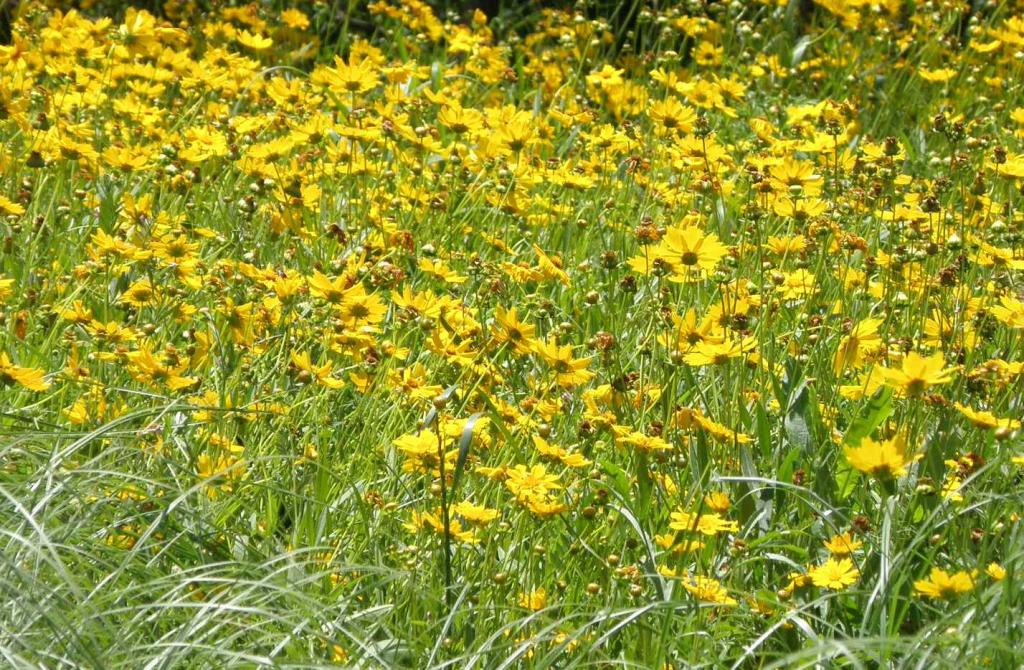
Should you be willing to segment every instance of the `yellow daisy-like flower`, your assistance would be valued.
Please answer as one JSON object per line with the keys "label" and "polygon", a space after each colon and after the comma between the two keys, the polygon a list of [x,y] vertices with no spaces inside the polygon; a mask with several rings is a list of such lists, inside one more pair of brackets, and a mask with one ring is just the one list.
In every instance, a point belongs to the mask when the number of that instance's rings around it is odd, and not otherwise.
{"label": "yellow daisy-like flower", "polygon": [[883,320],[879,318],[869,318],[862,321],[852,328],[848,334],[841,340],[833,361],[833,369],[835,374],[839,374],[848,367],[855,367],[861,364],[867,355],[878,351],[881,345],[881,339],[877,332]]}
{"label": "yellow daisy-like flower", "polygon": [[697,515],[686,511],[676,511],[671,513],[669,527],[673,530],[695,532],[708,536],[714,536],[722,533],[739,531],[739,527],[736,521],[724,519],[717,513]]}
{"label": "yellow daisy-like flower", "polygon": [[878,442],[868,437],[862,438],[858,447],[846,447],[845,454],[847,459],[853,468],[867,474],[884,479],[906,476],[907,472],[907,465],[912,461],[905,456],[905,443],[902,435],[892,439]]}
{"label": "yellow daisy-like flower", "polygon": [[19,204],[0,194],[0,214],[18,216],[25,213],[25,208]]}
{"label": "yellow daisy-like flower", "polygon": [[914,586],[915,591],[919,596],[934,599],[947,599],[968,592],[974,588],[974,580],[971,574],[962,570],[951,574],[939,568],[932,567],[929,578],[915,581]]}
{"label": "yellow daisy-like flower", "polygon": [[944,367],[945,361],[942,354],[938,352],[926,358],[915,352],[911,352],[903,359],[900,369],[888,368],[881,368],[880,372],[886,385],[894,388],[897,394],[909,397],[919,397],[932,386],[944,384],[953,380],[956,370]]}
{"label": "yellow daisy-like flower", "polygon": [[808,574],[815,586],[838,591],[842,590],[856,582],[860,574],[848,557],[838,560],[830,557],[825,563],[809,570]]}
{"label": "yellow daisy-like flower", "polygon": [[0,353],[0,385],[10,385],[17,384],[33,391],[43,391],[49,388],[50,384],[45,378],[43,370],[18,366],[13,363],[6,353]]}
{"label": "yellow daisy-like flower", "polygon": [[534,350],[554,370],[556,381],[560,386],[570,388],[585,383],[593,378],[594,374],[586,369],[590,363],[591,358],[579,359],[573,358],[571,345],[560,345],[552,340],[545,342],[537,342],[534,346]]}
{"label": "yellow daisy-like flower", "polygon": [[683,581],[683,586],[688,592],[699,600],[706,602],[729,606],[737,604],[736,600],[728,595],[727,590],[722,586],[720,582],[712,578],[700,576],[696,576]]}
{"label": "yellow daisy-like flower", "polygon": [[854,539],[851,533],[849,531],[835,535],[823,543],[825,547],[833,556],[846,556],[851,554],[863,546],[863,542]]}
{"label": "yellow daisy-like flower", "polygon": [[538,611],[547,606],[547,593],[545,588],[541,587],[529,592],[520,593],[517,602],[520,607],[534,611]]}
{"label": "yellow daisy-like flower", "polygon": [[668,229],[661,243],[655,250],[655,256],[668,264],[673,270],[670,280],[678,282],[685,282],[703,273],[712,271],[728,252],[728,248],[721,243],[715,234],[706,232],[694,226],[674,227]]}

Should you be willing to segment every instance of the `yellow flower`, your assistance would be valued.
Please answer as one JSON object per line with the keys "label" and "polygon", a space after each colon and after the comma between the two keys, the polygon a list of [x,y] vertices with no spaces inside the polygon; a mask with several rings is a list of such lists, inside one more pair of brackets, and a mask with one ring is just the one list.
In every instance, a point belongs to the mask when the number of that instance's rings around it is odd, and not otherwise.
{"label": "yellow flower", "polygon": [[[197,477],[207,488],[208,497],[215,498],[219,492],[230,492],[233,487],[233,483],[243,478],[246,473],[245,461],[227,453],[215,458],[204,452],[198,457],[197,464]],[[218,486],[213,484],[214,478],[223,478],[223,482]]]}
{"label": "yellow flower", "polygon": [[554,340],[545,342],[537,342],[534,346],[534,351],[543,358],[546,363],[552,367],[555,373],[556,382],[561,386],[569,388],[585,383],[593,378],[594,374],[586,369],[590,362],[591,358],[581,359],[573,358],[571,345],[559,345]]}
{"label": "yellow flower", "polygon": [[120,302],[136,308],[140,308],[154,303],[157,297],[157,293],[153,285],[149,279],[144,278],[138,280],[126,289],[120,298]]}
{"label": "yellow flower", "polygon": [[845,452],[846,457],[852,467],[867,474],[884,479],[904,476],[908,473],[906,467],[911,461],[906,458],[905,451],[905,441],[901,435],[893,439],[877,442],[869,437],[863,437],[858,447],[846,447]]}
{"label": "yellow flower", "polygon": [[520,607],[534,611],[539,611],[547,606],[547,593],[545,588],[540,587],[528,593],[524,592],[519,594],[517,602]]}
{"label": "yellow flower", "polygon": [[786,272],[782,273],[782,283],[779,288],[782,299],[787,301],[804,299],[812,297],[816,292],[816,278],[814,274],[805,269],[799,269],[793,272]]}
{"label": "yellow flower", "polygon": [[939,68],[934,70],[930,70],[923,67],[919,67],[917,72],[920,77],[926,81],[932,83],[944,83],[956,76],[957,71],[950,68]]}
{"label": "yellow flower", "polygon": [[520,464],[507,470],[505,485],[519,499],[538,498],[544,498],[550,490],[562,489],[558,475],[549,474],[543,465],[538,464],[528,468],[524,465]]}
{"label": "yellow flower", "polygon": [[638,431],[633,431],[620,438],[620,442],[634,447],[641,451],[646,453],[671,450],[673,446],[661,438],[656,436],[650,436]]}
{"label": "yellow flower", "polygon": [[314,83],[325,83],[340,90],[346,94],[354,95],[364,93],[371,90],[379,84],[379,75],[374,65],[367,59],[352,63],[346,63],[341,56],[334,56],[335,67],[324,72],[321,77],[317,77],[316,72],[313,79]]}
{"label": "yellow flower", "polygon": [[734,358],[756,351],[757,347],[757,340],[752,337],[744,337],[721,342],[704,341],[697,344],[694,349],[684,356],[684,361],[688,366],[699,367],[710,365],[722,365]]}
{"label": "yellow flower", "polygon": [[730,507],[730,502],[729,493],[722,491],[717,491],[709,494],[704,497],[704,503],[716,513],[725,513]]}
{"label": "yellow flower", "polygon": [[837,561],[835,558],[829,558],[823,565],[810,568],[808,574],[815,586],[838,591],[843,589],[857,581],[860,574],[850,559],[844,558]]}
{"label": "yellow flower", "polygon": [[329,361],[320,366],[312,363],[309,352],[292,352],[290,358],[292,364],[298,372],[298,379],[305,382],[314,381],[321,385],[331,389],[338,389],[346,385],[344,381],[330,376],[334,365]]}
{"label": "yellow flower", "polygon": [[247,48],[257,51],[267,50],[273,44],[273,39],[259,34],[254,34],[246,30],[242,30],[235,36],[238,43]]}
{"label": "yellow flower", "polygon": [[727,532],[737,532],[739,528],[737,521],[724,519],[717,513],[704,514],[698,515],[685,511],[675,511],[670,514],[671,521],[669,527],[673,530],[695,532],[708,536],[713,536]]}
{"label": "yellow flower", "polygon": [[[425,473],[431,473],[438,467],[440,459],[440,447],[437,434],[429,430],[424,430],[418,433],[403,435],[393,440],[394,445],[407,459],[403,466],[403,470]],[[445,453],[446,463],[449,457]]]}
{"label": "yellow flower", "polygon": [[942,354],[938,352],[926,358],[915,352],[911,352],[903,359],[900,369],[880,368],[884,384],[894,388],[897,394],[910,397],[919,397],[932,386],[948,383],[955,377],[956,369],[944,368],[945,361]]}
{"label": "yellow flower", "polygon": [[491,509],[481,505],[477,505],[468,501],[463,501],[452,506],[452,513],[461,517],[468,523],[481,526],[489,523],[497,518],[501,515],[500,511],[495,509]]}
{"label": "yellow flower", "polygon": [[914,588],[919,596],[935,599],[947,599],[974,589],[974,581],[972,576],[965,571],[960,571],[952,575],[941,569],[933,567],[928,578],[914,582]]}
{"label": "yellow flower", "polygon": [[986,568],[986,574],[994,580],[999,581],[1003,580],[1007,574],[1005,568],[995,562],[991,562]]}
{"label": "yellow flower", "polygon": [[1009,418],[1002,419],[998,418],[992,413],[987,411],[977,410],[959,403],[954,403],[954,407],[969,420],[971,424],[978,428],[988,430],[1001,428],[1012,431],[1020,428],[1022,423],[1018,420]]}
{"label": "yellow flower", "polygon": [[0,194],[0,214],[7,215],[19,216],[25,212],[25,208],[19,204]]}
{"label": "yellow flower", "polygon": [[720,582],[712,578],[700,576],[696,576],[691,578],[685,579],[682,583],[686,591],[701,601],[730,606],[737,604],[736,600],[728,595],[726,589],[722,586]]}
{"label": "yellow flower", "polygon": [[186,389],[198,383],[200,378],[181,376],[187,368],[189,363],[172,364],[156,357],[148,346],[143,345],[138,351],[128,352],[127,358],[131,366],[131,372],[138,381],[143,382],[161,383],[174,392]]}
{"label": "yellow flower", "polygon": [[714,233],[706,233],[693,225],[684,227],[672,227],[667,230],[662,241],[654,250],[655,257],[661,259],[672,268],[671,281],[686,282],[703,273],[712,271],[728,252],[728,248],[723,245]]}
{"label": "yellow flower", "polygon": [[447,283],[457,285],[463,284],[467,281],[467,277],[459,274],[449,268],[441,260],[434,260],[427,258],[423,258],[419,260],[418,266],[421,271],[442,280]]}
{"label": "yellow flower", "polygon": [[284,24],[290,28],[298,30],[304,30],[309,27],[310,23],[309,18],[301,10],[295,9],[287,9],[281,12],[281,19]]}
{"label": "yellow flower", "polygon": [[[441,535],[445,535],[445,527],[442,515],[437,512],[422,512],[413,511],[409,522],[403,525],[409,530],[414,532],[428,528]],[[464,529],[459,519],[450,519],[448,526],[448,536],[460,542],[471,544],[475,544],[479,542],[474,529]]]}
{"label": "yellow flower", "polygon": [[507,309],[499,305],[495,313],[495,320],[497,327],[492,332],[495,342],[499,344],[508,342],[514,352],[522,354],[528,353],[535,344],[535,326],[519,320],[516,308]]}
{"label": "yellow flower", "polygon": [[0,353],[0,385],[18,384],[32,391],[45,391],[51,386],[44,376],[44,370],[15,366],[6,353]]}
{"label": "yellow flower", "polygon": [[878,329],[883,320],[879,318],[869,318],[862,321],[852,328],[848,334],[842,339],[837,349],[833,363],[833,372],[838,375],[848,367],[855,367],[863,363],[867,355],[877,352],[882,343],[878,333]]}
{"label": "yellow flower", "polygon": [[841,534],[832,536],[830,539],[824,542],[824,546],[833,556],[846,556],[861,548],[863,544],[862,542],[853,538],[851,533],[848,531]]}

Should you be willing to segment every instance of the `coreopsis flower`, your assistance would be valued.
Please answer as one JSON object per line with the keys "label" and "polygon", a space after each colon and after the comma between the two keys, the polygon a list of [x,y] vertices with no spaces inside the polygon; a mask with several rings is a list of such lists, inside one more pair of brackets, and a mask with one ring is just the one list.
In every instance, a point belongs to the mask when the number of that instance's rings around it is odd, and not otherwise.
{"label": "coreopsis flower", "polygon": [[708,536],[714,536],[728,532],[739,532],[738,522],[725,519],[718,513],[696,514],[682,510],[671,512],[669,528],[673,530],[699,533]]}
{"label": "coreopsis flower", "polygon": [[867,358],[881,348],[882,342],[877,330],[884,320],[879,318],[868,318],[856,324],[840,342],[833,360],[833,372],[839,376],[847,367],[857,367],[864,363]]}
{"label": "coreopsis flower", "polygon": [[665,262],[671,270],[670,280],[678,282],[686,282],[714,270],[718,264],[728,252],[728,248],[722,244],[714,233],[707,233],[695,226],[668,227],[661,242],[654,250],[655,257]]}
{"label": "coreopsis flower", "polygon": [[45,379],[45,372],[40,369],[17,366],[11,360],[6,353],[0,352],[0,385],[6,386],[11,385],[19,385],[31,391],[46,391],[50,386],[50,382]]}
{"label": "coreopsis flower", "polygon": [[141,308],[155,303],[158,297],[157,292],[151,281],[147,278],[143,278],[136,281],[123,292],[120,298],[121,303],[137,308]]}
{"label": "coreopsis flower", "polygon": [[918,397],[924,394],[930,387],[948,383],[953,380],[956,374],[956,369],[945,367],[945,361],[941,352],[937,352],[928,357],[923,357],[916,352],[910,351],[902,361],[900,368],[894,368],[884,367],[879,370],[885,385],[892,387],[898,395],[909,397]]}
{"label": "coreopsis flower", "polygon": [[456,272],[447,267],[442,261],[426,258],[419,259],[418,268],[423,272],[439,279],[449,284],[458,285],[464,284],[467,280],[467,277]]}
{"label": "coreopsis flower", "polygon": [[281,12],[281,19],[284,24],[290,28],[297,30],[306,30],[310,25],[310,21],[306,14],[297,9],[289,8]]}
{"label": "coreopsis flower", "polygon": [[787,301],[808,299],[814,296],[817,291],[817,277],[806,269],[799,269],[793,272],[782,272],[781,283],[778,288],[781,298]]}
{"label": "coreopsis flower", "polygon": [[[439,512],[419,512],[414,510],[411,514],[410,521],[404,525],[409,530],[414,532],[424,529],[429,529],[435,533],[443,536],[445,532],[443,517]],[[456,541],[468,544],[475,544],[479,542],[475,529],[465,529],[459,519],[450,518],[448,526],[448,536]]]}
{"label": "coreopsis flower", "polygon": [[906,476],[907,472],[907,467],[912,460],[907,458],[905,439],[901,434],[896,437],[878,442],[869,437],[864,437],[856,447],[846,447],[845,452],[846,457],[851,466],[857,470],[881,479],[887,479]]}
{"label": "coreopsis flower", "polygon": [[543,609],[547,606],[548,598],[546,590],[543,586],[532,591],[520,593],[518,597],[517,602],[520,607],[534,611],[538,611]]}
{"label": "coreopsis flower", "polygon": [[954,403],[954,407],[973,425],[978,428],[985,430],[991,430],[1000,429],[1008,431],[1018,430],[1021,426],[1020,420],[1009,418],[998,418],[991,411],[977,410],[959,403]]}
{"label": "coreopsis flower", "polygon": [[512,494],[521,499],[540,498],[545,498],[550,491],[562,489],[558,475],[549,473],[543,465],[539,464],[530,467],[520,464],[512,468],[507,469],[505,473],[505,485]]}
{"label": "coreopsis flower", "polygon": [[825,548],[834,556],[847,556],[861,548],[864,544],[860,540],[854,539],[851,533],[848,531],[841,534],[834,535],[828,540],[824,542]]}
{"label": "coreopsis flower", "polygon": [[711,365],[722,365],[734,358],[740,357],[753,352],[757,350],[757,340],[753,337],[745,337],[731,339],[720,342],[705,341],[698,344],[683,357],[686,364],[695,367],[699,367]]}
{"label": "coreopsis flower", "polygon": [[332,304],[340,304],[344,298],[349,287],[345,277],[340,277],[332,279],[318,271],[312,277],[307,280],[310,294],[311,295]]}
{"label": "coreopsis flower", "polygon": [[730,508],[731,504],[730,498],[728,493],[724,491],[715,491],[704,496],[704,504],[716,513],[720,514],[726,512]]}
{"label": "coreopsis flower", "polygon": [[443,390],[442,386],[428,383],[427,371],[424,365],[418,361],[410,366],[391,371],[389,375],[389,382],[392,388],[399,390],[402,394],[414,400],[429,401],[441,394]]}
{"label": "coreopsis flower", "polygon": [[728,606],[736,605],[737,601],[729,595],[727,590],[723,587],[719,581],[709,577],[699,576],[688,577],[683,579],[682,584],[685,590],[699,600],[705,602]]}
{"label": "coreopsis flower", "polygon": [[496,328],[491,331],[495,342],[499,344],[507,342],[512,350],[519,354],[527,354],[538,344],[535,339],[535,326],[519,320],[516,308],[506,309],[502,306],[498,306],[495,313]]}
{"label": "coreopsis flower", "polygon": [[166,360],[162,355],[159,359],[145,343],[139,350],[127,353],[126,357],[129,363],[129,368],[136,380],[147,383],[162,385],[173,391],[179,391],[190,388],[200,381],[197,377],[182,375],[189,367],[188,362],[175,362]]}
{"label": "coreopsis flower", "polygon": [[533,249],[538,258],[538,266],[545,278],[554,279],[567,286],[570,284],[568,275],[563,269],[561,259],[547,255],[538,245],[534,244]]}
{"label": "coreopsis flower", "polygon": [[914,581],[914,590],[919,596],[934,599],[948,599],[970,591],[974,588],[974,577],[969,573],[962,570],[955,573],[949,573],[937,567],[932,567],[928,578]]}
{"label": "coreopsis flower", "polygon": [[309,352],[297,352],[293,351],[290,356],[291,363],[298,372],[297,379],[305,383],[314,382],[331,389],[338,389],[344,387],[345,381],[330,376],[334,366],[329,360],[321,365],[313,364]]}
{"label": "coreopsis flower", "polygon": [[383,321],[388,308],[386,304],[378,295],[366,292],[362,285],[357,284],[345,292],[340,302],[336,307],[336,314],[347,327],[355,329],[367,326],[375,326]]}
{"label": "coreopsis flower", "polygon": [[216,498],[221,493],[228,493],[232,491],[235,484],[246,476],[247,470],[244,460],[230,454],[224,454],[214,457],[207,453],[203,453],[198,457],[196,465],[196,476],[203,485],[207,494],[211,498]]}
{"label": "coreopsis flower", "polygon": [[994,317],[1002,323],[1012,329],[1024,329],[1024,303],[1009,295],[1005,295],[1000,298],[1000,304],[992,308],[991,312]]}
{"label": "coreopsis flower", "polygon": [[7,216],[19,216],[25,213],[25,208],[21,205],[0,194],[0,214]]}
{"label": "coreopsis flower", "polygon": [[460,517],[466,522],[476,526],[485,526],[501,516],[501,512],[497,509],[493,509],[467,501],[463,501],[452,506],[451,513]]}
{"label": "coreopsis flower", "polygon": [[551,460],[557,460],[567,467],[580,468],[592,466],[592,461],[586,458],[581,454],[577,452],[572,452],[562,447],[552,444],[538,435],[533,435],[532,438],[534,445],[541,457]]}
{"label": "coreopsis flower", "polygon": [[554,341],[543,341],[534,343],[534,351],[551,367],[555,374],[556,383],[562,387],[571,388],[585,383],[591,380],[595,374],[586,369],[591,362],[591,358],[579,359],[574,359],[571,345],[560,345]]}
{"label": "coreopsis flower", "polygon": [[714,319],[709,316],[699,319],[696,310],[690,308],[683,316],[673,313],[671,316],[673,323],[672,331],[659,335],[659,342],[671,350],[685,353],[702,343],[720,344],[724,338],[717,326]]}
{"label": "coreopsis flower", "polygon": [[[392,443],[407,459],[403,464],[403,469],[410,472],[431,473],[439,467],[441,455],[440,444],[437,434],[432,431],[426,430],[411,434],[406,434],[394,439]],[[443,455],[447,461],[449,457],[447,453]],[[452,450],[453,454],[457,454],[457,450]]]}
{"label": "coreopsis flower", "polygon": [[458,103],[453,101],[445,104],[438,113],[437,118],[439,123],[459,135],[467,133],[476,133],[482,131],[485,126],[485,119],[481,111],[471,108],[464,108]]}
{"label": "coreopsis flower", "polygon": [[812,162],[797,160],[788,156],[781,164],[773,166],[770,173],[772,186],[781,193],[786,194],[797,193],[805,197],[811,197],[820,195],[823,179],[816,171],[816,167]]}
{"label": "coreopsis flower", "polygon": [[617,69],[608,64],[604,64],[601,69],[593,71],[586,78],[587,84],[605,90],[617,87],[622,85],[623,81],[622,76],[625,70]]}
{"label": "coreopsis flower", "polygon": [[842,590],[856,582],[859,577],[860,573],[849,558],[838,559],[830,558],[823,564],[812,568],[808,571],[808,575],[815,586],[837,591]]}
{"label": "coreopsis flower", "polygon": [[957,71],[951,68],[943,68],[931,69],[920,67],[917,70],[917,74],[924,80],[931,83],[943,83],[947,82],[957,75]]}
{"label": "coreopsis flower", "polygon": [[694,110],[684,105],[675,97],[669,97],[663,100],[652,102],[646,113],[651,119],[659,124],[660,128],[671,133],[687,133],[692,132],[697,116]]}
{"label": "coreopsis flower", "polygon": [[640,451],[645,452],[668,451],[672,449],[672,445],[660,437],[647,435],[637,431],[631,431],[617,439],[621,444],[625,444],[633,447]]}
{"label": "coreopsis flower", "polygon": [[377,87],[379,83],[379,73],[373,63],[367,59],[346,63],[342,56],[334,56],[334,67],[326,70],[318,77],[314,76],[314,82],[326,84],[340,93],[347,95],[358,95],[369,91]]}
{"label": "coreopsis flower", "polygon": [[797,235],[783,237],[775,236],[771,236],[766,240],[765,248],[772,253],[783,258],[792,257],[797,257],[807,249],[808,241],[803,235]]}

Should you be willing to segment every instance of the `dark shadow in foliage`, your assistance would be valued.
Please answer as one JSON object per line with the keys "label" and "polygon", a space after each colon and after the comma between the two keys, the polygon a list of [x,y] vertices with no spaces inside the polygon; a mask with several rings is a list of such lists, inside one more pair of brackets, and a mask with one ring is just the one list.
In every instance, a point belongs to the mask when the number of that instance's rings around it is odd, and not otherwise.
{"label": "dark shadow in foliage", "polygon": [[[639,26],[639,14],[646,9],[656,12],[667,4],[656,0],[590,0],[580,3],[563,0],[426,0],[442,20],[450,11],[466,22],[475,10],[481,11],[489,18],[501,17],[507,25],[530,26],[528,17],[545,9],[551,9],[583,14],[588,19],[604,19],[615,38],[616,51],[628,44],[633,45]],[[288,1],[277,0],[263,5],[274,12],[294,6],[310,15],[320,14],[324,19],[316,23],[319,42],[329,48],[336,48],[344,37],[343,32],[368,37],[376,30],[377,22],[369,12],[367,0],[358,0],[351,4],[346,0],[329,0],[325,16],[323,4],[309,0]],[[164,0],[100,1],[89,3],[88,15],[106,15],[118,20],[128,8],[144,9],[161,18],[167,18],[164,12]],[[823,12],[814,0],[793,0],[791,8],[795,15],[795,25],[798,36],[807,33]],[[969,26],[973,17],[981,18],[993,3],[987,3],[982,0],[970,0],[950,35],[962,46],[967,40]],[[12,44],[12,24],[17,14],[19,0],[0,0],[0,44]],[[241,0],[197,0],[196,5],[200,15],[210,14],[223,7],[249,4]],[[53,2],[51,6],[61,10],[82,9],[79,1]],[[719,2],[707,0],[701,4],[709,14],[714,14]],[[682,53],[683,61],[688,61],[688,53]]]}

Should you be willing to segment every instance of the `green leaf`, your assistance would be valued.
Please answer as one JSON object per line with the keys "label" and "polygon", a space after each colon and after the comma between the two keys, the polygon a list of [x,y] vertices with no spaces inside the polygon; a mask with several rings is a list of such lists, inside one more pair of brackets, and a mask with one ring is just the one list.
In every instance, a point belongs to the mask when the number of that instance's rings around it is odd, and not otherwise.
{"label": "green leaf", "polygon": [[604,473],[610,477],[612,485],[624,500],[628,500],[630,491],[630,480],[624,469],[609,461],[600,461],[601,467]]}
{"label": "green leaf", "polygon": [[467,460],[472,442],[474,426],[482,415],[482,413],[478,412],[472,415],[468,418],[460,436],[459,447],[455,469],[453,476],[452,491],[454,492],[457,488]]}
{"label": "green leaf", "polygon": [[758,444],[761,452],[761,457],[767,460],[771,458],[773,451],[771,437],[771,427],[768,416],[763,403],[758,403],[756,411],[756,423]]}
{"label": "green leaf", "polygon": [[861,473],[855,469],[844,459],[837,467],[836,476],[836,489],[837,495],[840,500],[845,500],[853,493],[860,478]]}
{"label": "green leaf", "polygon": [[810,425],[810,411],[811,405],[809,401],[810,394],[805,380],[799,384],[794,393],[790,395],[790,401],[784,421],[784,425],[788,440],[792,446],[801,448],[808,451],[812,449],[813,443]]}
{"label": "green leaf", "polygon": [[892,395],[892,388],[884,387],[873,396],[857,419],[850,425],[844,436],[844,445],[857,446],[863,438],[871,435],[893,412]]}
{"label": "green leaf", "polygon": [[[844,436],[844,445],[855,446],[870,435],[893,413],[892,390],[886,387],[879,390],[866,405],[861,414],[850,426]],[[837,496],[841,500],[845,500],[853,493],[862,474],[852,467],[844,458],[837,467],[835,479]]]}

